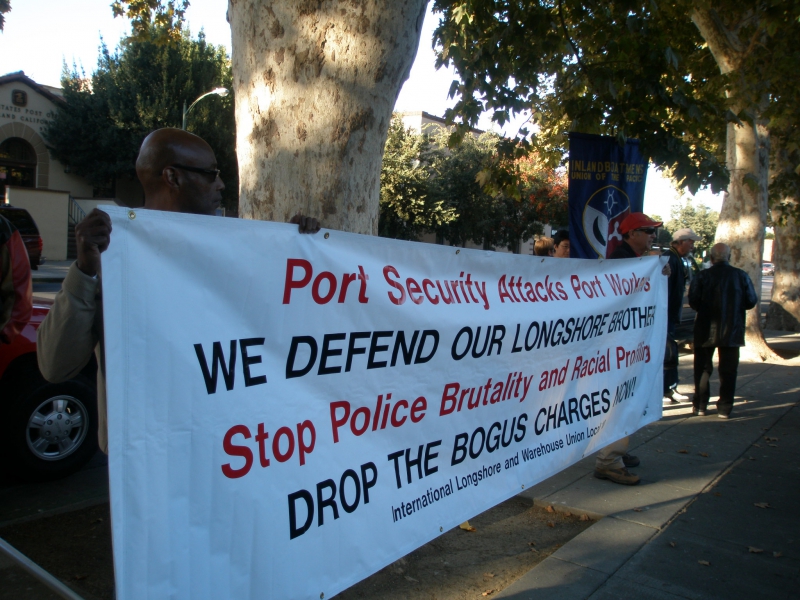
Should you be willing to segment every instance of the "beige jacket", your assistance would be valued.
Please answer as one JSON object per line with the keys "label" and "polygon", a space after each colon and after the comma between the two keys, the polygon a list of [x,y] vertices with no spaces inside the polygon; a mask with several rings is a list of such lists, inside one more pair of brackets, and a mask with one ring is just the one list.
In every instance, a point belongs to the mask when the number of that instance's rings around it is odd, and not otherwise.
{"label": "beige jacket", "polygon": [[98,365],[97,378],[98,442],[102,451],[108,454],[105,371],[103,339],[103,312],[100,279],[85,275],[73,262],[55,299],[55,303],[38,330],[37,353],[40,371],[46,380],[56,383],[70,379],[79,374],[89,361],[94,351]]}

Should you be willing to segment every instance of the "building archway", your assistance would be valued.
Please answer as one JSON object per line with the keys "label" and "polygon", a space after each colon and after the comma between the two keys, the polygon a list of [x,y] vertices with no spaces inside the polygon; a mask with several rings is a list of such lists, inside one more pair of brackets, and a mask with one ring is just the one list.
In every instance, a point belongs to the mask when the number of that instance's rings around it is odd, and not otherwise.
{"label": "building archway", "polygon": [[9,138],[0,143],[0,181],[5,185],[36,188],[36,169],[37,165],[36,154],[32,146],[22,138]]}
{"label": "building archway", "polygon": [[21,123],[10,123],[0,127],[0,173],[6,173],[6,179],[0,179],[0,185],[15,185],[45,189],[49,188],[49,178],[50,156],[45,144],[41,137],[31,128]]}

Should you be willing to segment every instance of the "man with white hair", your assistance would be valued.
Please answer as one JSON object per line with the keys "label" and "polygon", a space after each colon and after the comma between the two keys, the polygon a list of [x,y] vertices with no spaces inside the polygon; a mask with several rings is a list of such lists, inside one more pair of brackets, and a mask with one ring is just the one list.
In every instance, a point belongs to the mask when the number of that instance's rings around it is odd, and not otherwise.
{"label": "man with white hair", "polygon": [[663,389],[664,401],[674,403],[689,400],[688,396],[682,395],[677,391],[678,379],[678,347],[676,337],[676,330],[681,321],[681,316],[684,296],[689,273],[682,260],[693,251],[695,242],[702,239],[691,228],[684,228],[676,231],[673,235],[671,246],[663,255],[668,257],[671,272],[668,281],[668,288],[667,337],[663,368]]}
{"label": "man with white hair", "polygon": [[739,348],[744,346],[746,311],[756,306],[759,300],[747,272],[729,265],[730,249],[726,244],[718,243],[711,248],[712,267],[699,273],[690,286],[689,298],[690,306],[697,311],[694,326],[694,371],[695,391],[693,401],[694,415],[705,416],[710,394],[710,377],[712,373],[714,352],[718,349],[720,390],[717,405],[718,417],[728,419],[732,411],[739,360]]}

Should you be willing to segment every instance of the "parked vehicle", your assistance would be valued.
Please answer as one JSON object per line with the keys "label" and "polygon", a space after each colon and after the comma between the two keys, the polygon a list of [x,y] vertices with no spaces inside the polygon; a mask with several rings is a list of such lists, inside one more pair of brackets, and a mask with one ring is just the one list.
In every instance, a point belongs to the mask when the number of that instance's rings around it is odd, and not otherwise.
{"label": "parked vehicle", "polygon": [[762,265],[762,276],[774,276],[774,265],[771,263],[767,262],[763,262]]}
{"label": "parked vehicle", "polygon": [[38,368],[36,353],[36,332],[52,305],[52,301],[34,297],[32,319],[10,345],[0,343],[0,407],[3,417],[0,421],[0,446],[3,450],[3,464],[14,476],[27,481],[40,481],[56,479],[76,472],[97,452],[96,363],[93,358],[78,376],[70,380],[56,384],[45,381]]}
{"label": "parked vehicle", "polygon": [[43,243],[39,233],[38,227],[28,211],[24,209],[5,204],[0,206],[0,214],[11,222],[19,232],[28,252],[29,261],[32,269],[37,270],[40,264],[44,264],[45,259],[42,255]]}

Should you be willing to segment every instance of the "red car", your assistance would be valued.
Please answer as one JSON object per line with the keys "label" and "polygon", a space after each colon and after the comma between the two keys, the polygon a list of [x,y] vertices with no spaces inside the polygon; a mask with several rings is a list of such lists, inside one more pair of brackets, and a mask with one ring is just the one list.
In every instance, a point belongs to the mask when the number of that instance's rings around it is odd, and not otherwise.
{"label": "red car", "polygon": [[8,205],[2,205],[0,208],[0,215],[10,221],[19,232],[28,252],[31,269],[37,270],[40,264],[44,264],[45,260],[42,256],[43,243],[38,231],[38,227],[28,211],[22,208],[15,207]]}
{"label": "red car", "polygon": [[34,297],[32,317],[21,333],[8,344],[0,343],[0,407],[3,417],[0,421],[0,442],[4,450],[4,464],[15,476],[28,481],[40,481],[54,479],[76,472],[96,453],[97,447],[96,364],[94,357],[78,376],[65,382],[55,384],[46,381],[39,372],[36,354],[36,331],[52,305],[52,301]]}

